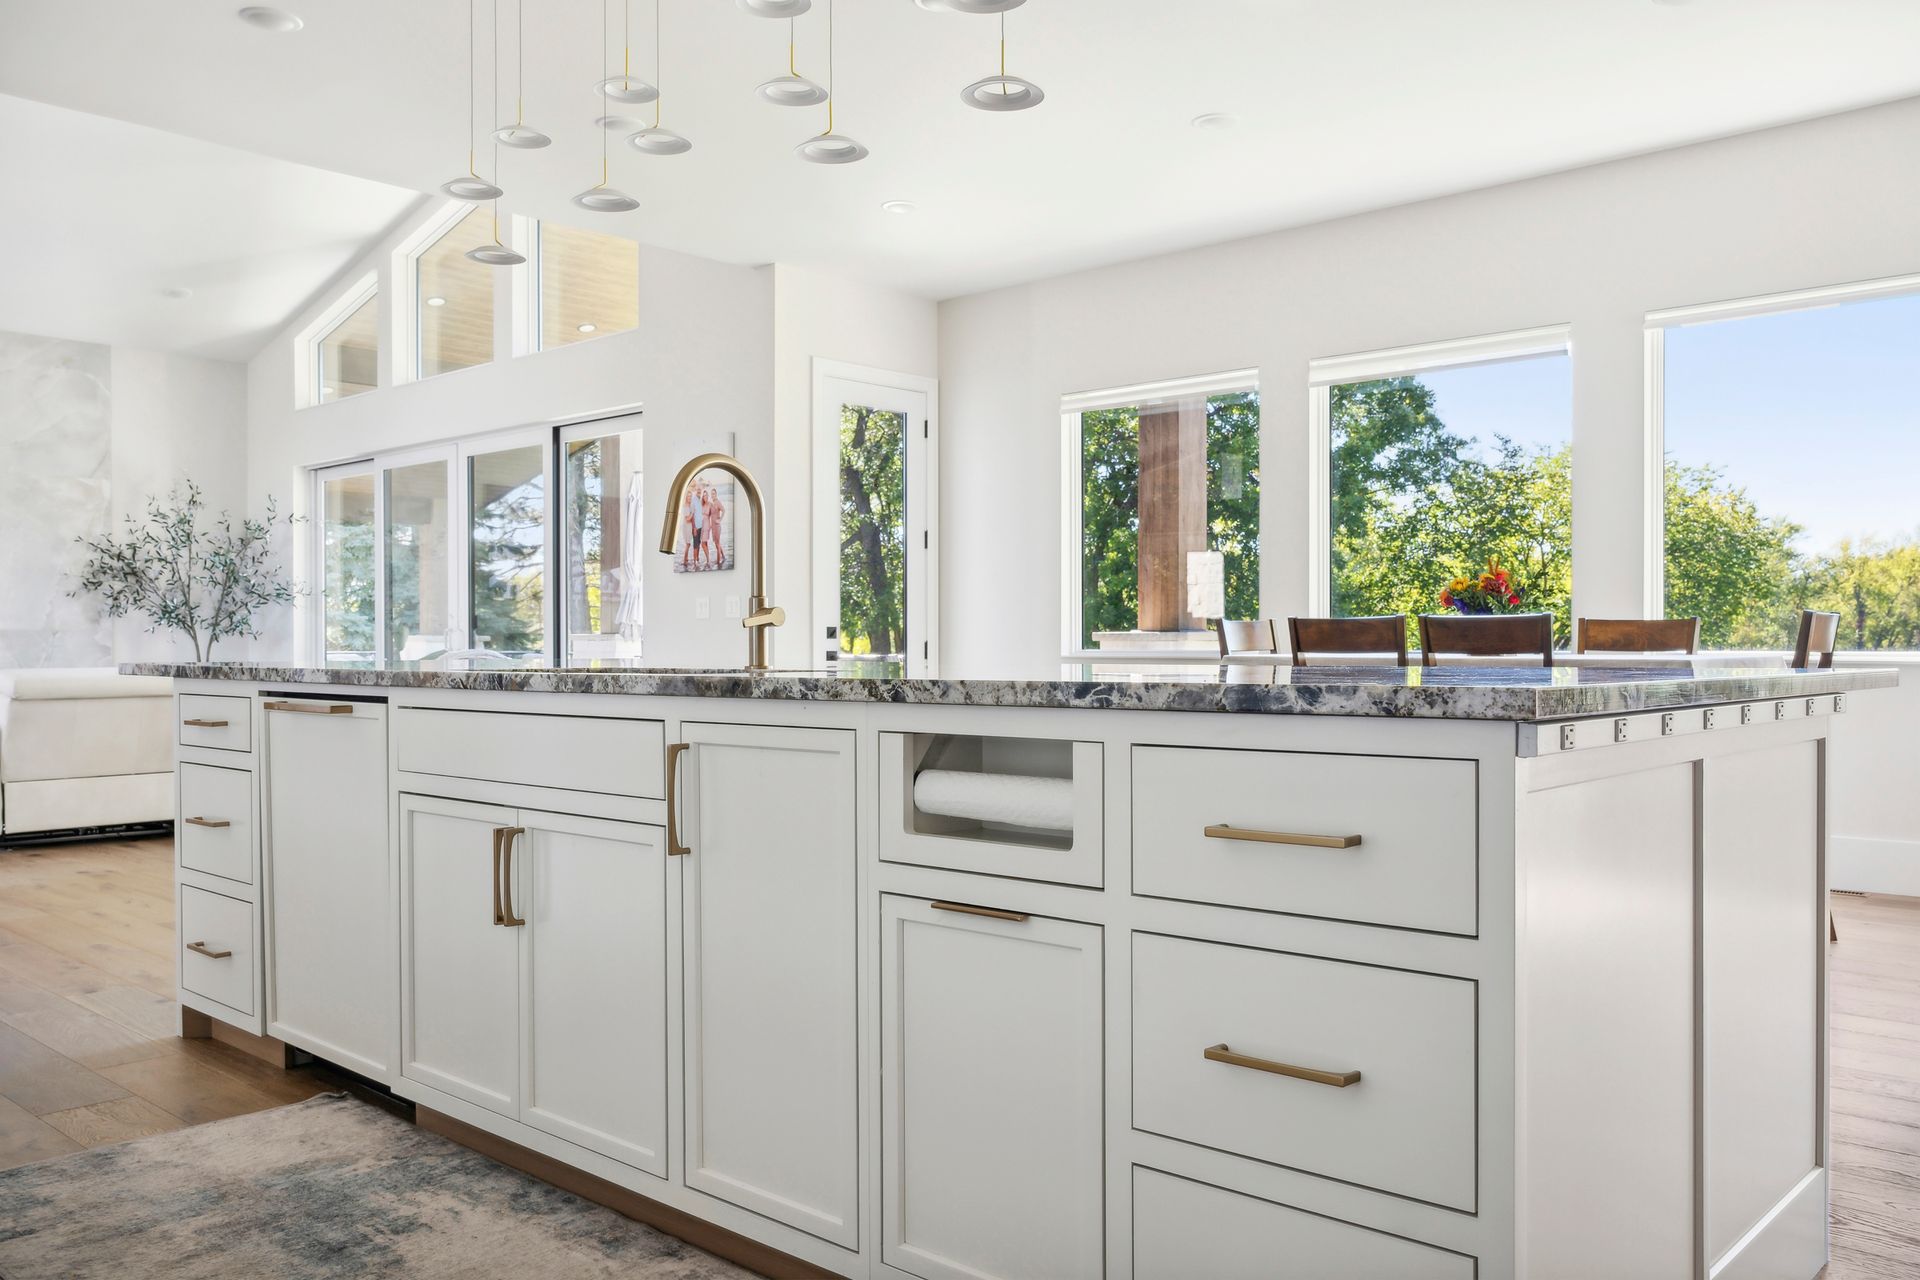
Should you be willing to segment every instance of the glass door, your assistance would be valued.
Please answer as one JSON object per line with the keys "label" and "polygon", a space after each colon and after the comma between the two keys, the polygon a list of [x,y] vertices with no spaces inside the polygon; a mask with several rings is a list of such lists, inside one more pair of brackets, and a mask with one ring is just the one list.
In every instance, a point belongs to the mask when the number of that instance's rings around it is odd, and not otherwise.
{"label": "glass door", "polygon": [[546,616],[549,573],[548,509],[550,435],[535,434],[464,453],[463,483],[467,521],[467,643],[470,648],[524,661],[550,660]]}
{"label": "glass door", "polygon": [[559,612],[564,630],[563,664],[607,659],[632,660],[642,656],[641,605],[644,571],[650,540],[643,503],[643,456],[638,414],[583,424],[562,430],[559,445],[562,513],[560,568],[563,598]]}
{"label": "glass door", "polygon": [[909,675],[931,674],[937,659],[932,612],[932,507],[931,380],[816,362],[814,422],[815,470],[815,638],[827,660],[898,665]]}
{"label": "glass door", "polygon": [[451,601],[453,580],[451,531],[453,523],[451,483],[453,450],[444,448],[429,455],[387,462],[382,469],[382,527],[386,530],[382,594],[387,657],[410,661],[426,658],[456,646]]}
{"label": "glass door", "polygon": [[315,499],[318,563],[318,649],[325,662],[372,661],[377,655],[379,625],[377,485],[373,468],[364,462],[315,472]]}

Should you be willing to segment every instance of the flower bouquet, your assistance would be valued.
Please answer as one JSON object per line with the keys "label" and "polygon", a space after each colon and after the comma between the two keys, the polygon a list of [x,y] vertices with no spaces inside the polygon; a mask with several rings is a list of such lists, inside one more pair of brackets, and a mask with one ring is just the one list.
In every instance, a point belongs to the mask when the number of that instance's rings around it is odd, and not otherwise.
{"label": "flower bouquet", "polygon": [[1517,613],[1524,611],[1522,592],[1496,558],[1488,560],[1486,570],[1477,577],[1456,577],[1439,591],[1438,600],[1442,607],[1462,614],[1477,615]]}

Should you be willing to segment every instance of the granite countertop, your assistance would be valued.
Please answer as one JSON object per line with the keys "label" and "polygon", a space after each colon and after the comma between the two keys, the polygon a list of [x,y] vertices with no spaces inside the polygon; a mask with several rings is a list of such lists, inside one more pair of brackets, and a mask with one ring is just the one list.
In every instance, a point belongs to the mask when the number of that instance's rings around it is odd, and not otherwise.
{"label": "granite countertop", "polygon": [[735,669],[648,668],[609,664],[553,668],[441,661],[304,667],[242,663],[189,664],[135,663],[122,665],[122,674],[280,684],[886,703],[916,705],[1294,714],[1528,722],[1886,688],[1900,683],[1896,669],[1855,667],[1827,670],[1669,664],[1643,667],[1298,667],[1254,660],[1203,668],[1115,671],[1107,667],[1064,667],[1056,679],[915,679],[883,667],[832,671],[781,670],[752,674]]}

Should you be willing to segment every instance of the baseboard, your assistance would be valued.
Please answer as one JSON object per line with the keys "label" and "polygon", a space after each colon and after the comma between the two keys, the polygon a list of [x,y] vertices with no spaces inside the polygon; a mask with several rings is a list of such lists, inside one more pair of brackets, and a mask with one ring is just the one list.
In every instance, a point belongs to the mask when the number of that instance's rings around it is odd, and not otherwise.
{"label": "baseboard", "polygon": [[840,1276],[623,1187],[567,1165],[558,1160],[509,1141],[422,1105],[416,1105],[415,1118],[419,1127],[438,1134],[508,1166],[632,1218],[772,1280],[843,1280]]}
{"label": "baseboard", "polygon": [[1829,841],[1827,874],[1830,889],[1920,897],[1920,840],[1903,840],[1842,836],[1835,835]]}
{"label": "baseboard", "polygon": [[287,1069],[293,1065],[292,1047],[275,1038],[254,1034],[182,1005],[181,1010],[181,1037],[191,1039],[213,1039],[278,1068]]}

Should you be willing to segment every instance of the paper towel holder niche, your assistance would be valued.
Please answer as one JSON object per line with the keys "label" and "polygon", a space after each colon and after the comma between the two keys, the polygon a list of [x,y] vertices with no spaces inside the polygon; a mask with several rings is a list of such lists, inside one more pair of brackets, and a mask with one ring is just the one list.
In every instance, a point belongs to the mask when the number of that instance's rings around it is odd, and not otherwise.
{"label": "paper towel holder niche", "polygon": [[1074,741],[994,735],[908,734],[905,809],[908,828],[912,833],[1058,851],[1072,848],[1075,834],[1069,829],[1031,827],[924,812],[914,800],[914,782],[923,770],[989,773],[1074,781]]}

